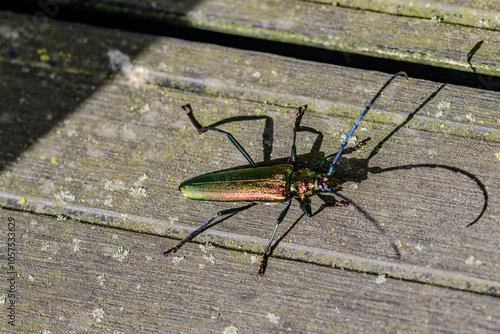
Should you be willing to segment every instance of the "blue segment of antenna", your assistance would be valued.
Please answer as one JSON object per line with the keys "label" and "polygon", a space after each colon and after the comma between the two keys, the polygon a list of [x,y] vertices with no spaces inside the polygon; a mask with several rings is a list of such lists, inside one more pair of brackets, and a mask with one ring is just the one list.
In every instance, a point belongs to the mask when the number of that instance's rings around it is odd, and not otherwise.
{"label": "blue segment of antenna", "polygon": [[332,175],[335,169],[337,163],[349,139],[363,118],[371,107],[375,101],[381,94],[384,89],[389,85],[392,80],[398,76],[403,76],[407,77],[407,74],[404,72],[398,72],[391,77],[377,93],[366,107],[361,115],[351,129],[342,143],[339,150],[335,156],[331,164],[327,175],[330,176]]}

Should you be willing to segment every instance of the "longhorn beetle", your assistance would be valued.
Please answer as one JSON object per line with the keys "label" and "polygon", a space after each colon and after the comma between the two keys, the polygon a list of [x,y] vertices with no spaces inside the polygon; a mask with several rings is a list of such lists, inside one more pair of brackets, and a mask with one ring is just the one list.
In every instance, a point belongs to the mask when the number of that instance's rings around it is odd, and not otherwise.
{"label": "longhorn beetle", "polygon": [[[269,242],[263,253],[259,268],[259,274],[263,275],[266,269],[269,252],[279,225],[285,217],[290,207],[293,198],[297,199],[305,214],[312,216],[310,196],[323,192],[335,192],[341,190],[342,185],[332,177],[338,161],[342,154],[351,153],[363,147],[370,138],[364,140],[354,147],[345,149],[345,146],[362,119],[382,92],[396,76],[407,76],[405,72],[398,72],[389,79],[370,101],[343,141],[338,151],[322,159],[311,169],[298,170],[297,165],[296,140],[296,134],[300,127],[300,123],[308,105],[299,107],[293,130],[293,141],[289,163],[271,166],[257,167],[251,157],[236,139],[229,132],[210,126],[202,126],[195,120],[190,104],[181,106],[200,135],[210,130],[226,134],[229,140],[248,161],[252,167],[233,170],[216,172],[195,177],[181,183],[179,189],[184,196],[189,199],[207,201],[251,202],[244,206],[220,211],[203,225],[191,233],[172,248],[168,249],[162,253],[166,256],[176,252],[187,242],[208,228],[217,217],[231,215],[241,212],[255,205],[259,202],[289,202],[279,216]],[[322,204],[317,212],[328,206],[340,207],[349,205],[344,201],[330,201]],[[334,157],[326,174],[320,173],[327,160]]]}

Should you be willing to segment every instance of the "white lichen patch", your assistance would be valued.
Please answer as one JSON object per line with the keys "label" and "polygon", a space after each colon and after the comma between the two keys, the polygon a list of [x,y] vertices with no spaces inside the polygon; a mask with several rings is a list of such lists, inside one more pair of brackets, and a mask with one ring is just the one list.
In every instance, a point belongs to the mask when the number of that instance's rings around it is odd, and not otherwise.
{"label": "white lichen patch", "polygon": [[112,188],[113,181],[109,180],[108,180],[105,182],[104,189],[111,191],[114,191],[113,186]]}
{"label": "white lichen patch", "polygon": [[70,138],[76,136],[78,134],[76,130],[74,129],[68,129],[66,132],[66,136]]}
{"label": "white lichen patch", "polygon": [[213,265],[216,261],[215,260],[215,256],[212,254],[205,254],[204,257],[204,259],[208,262]]}
{"label": "white lichen patch", "polygon": [[143,174],[140,178],[139,176],[138,182],[137,180],[134,184],[135,186],[139,186],[145,181],[149,178],[149,177],[147,173]]}
{"label": "white lichen patch", "polygon": [[450,109],[451,107],[451,102],[447,101],[440,101],[437,106],[437,109],[441,110],[446,109]]}
{"label": "white lichen patch", "polygon": [[141,108],[137,111],[139,111],[139,113],[143,114],[149,112],[151,109],[149,103],[146,104]]}
{"label": "white lichen patch", "polygon": [[225,334],[237,334],[238,332],[238,328],[232,325],[230,326],[229,326],[225,328],[224,329],[222,333]]}
{"label": "white lichen patch", "polygon": [[277,324],[279,323],[280,317],[272,313],[268,313],[267,316],[268,320],[272,323]]}
{"label": "white lichen patch", "polygon": [[199,245],[199,247],[203,253],[207,254],[210,251],[215,247],[210,243],[208,242],[202,245]]}
{"label": "white lichen patch", "polygon": [[114,258],[118,259],[121,262],[129,255],[130,251],[131,250],[125,250],[123,246],[119,246],[118,249],[117,253],[114,254],[113,257]]}
{"label": "white lichen patch", "polygon": [[132,187],[129,193],[132,197],[138,198],[143,197],[147,197],[147,188],[143,186],[144,182],[149,178],[148,174],[144,173],[137,181],[134,182],[134,187]]}
{"label": "white lichen patch", "polygon": [[478,120],[477,119],[473,114],[474,113],[470,112],[466,115],[467,120],[473,123],[474,123]]}
{"label": "white lichen patch", "polygon": [[260,78],[261,76],[261,72],[257,71],[256,71],[251,75],[256,78]]}
{"label": "white lichen patch", "polygon": [[102,322],[102,320],[105,314],[104,310],[101,308],[97,308],[93,310],[92,315],[92,316],[95,320],[98,323]]}
{"label": "white lichen patch", "polygon": [[63,202],[70,201],[75,201],[75,195],[71,194],[72,193],[68,190],[61,190],[60,192],[55,194],[55,197],[59,200]]}
{"label": "white lichen patch", "polygon": [[113,201],[112,196],[108,194],[105,199],[104,201],[104,205],[105,205],[109,207],[113,207]]}
{"label": "white lichen patch", "polygon": [[134,187],[130,188],[130,190],[129,195],[130,195],[135,198],[146,197],[147,197],[147,190],[145,187],[139,186],[141,187]]}
{"label": "white lichen patch", "polygon": [[489,28],[490,26],[490,20],[488,19],[480,19],[478,22],[477,27],[482,28]]}
{"label": "white lichen patch", "polygon": [[80,247],[79,246],[81,242],[81,240],[77,238],[73,238],[72,243],[73,241],[73,251],[76,252],[80,250]]}
{"label": "white lichen patch", "polygon": [[378,284],[382,284],[386,282],[386,276],[383,274],[379,275],[378,275],[376,279],[376,283]]}
{"label": "white lichen patch", "polygon": [[440,118],[444,116],[444,112],[442,111],[440,111],[435,114],[435,118]]}
{"label": "white lichen patch", "polygon": [[[352,145],[356,144],[357,140],[358,140],[357,136],[352,136],[348,139],[347,144],[351,144]],[[342,136],[341,134],[340,142],[346,141],[345,140],[347,136],[347,134],[343,134]]]}
{"label": "white lichen patch", "polygon": [[482,263],[482,261],[476,259],[475,256],[472,255],[468,257],[465,261],[466,264],[471,265],[481,265]]}
{"label": "white lichen patch", "polygon": [[104,278],[104,274],[97,276],[97,279],[100,285],[100,286],[104,286],[104,284],[106,281],[105,276]]}

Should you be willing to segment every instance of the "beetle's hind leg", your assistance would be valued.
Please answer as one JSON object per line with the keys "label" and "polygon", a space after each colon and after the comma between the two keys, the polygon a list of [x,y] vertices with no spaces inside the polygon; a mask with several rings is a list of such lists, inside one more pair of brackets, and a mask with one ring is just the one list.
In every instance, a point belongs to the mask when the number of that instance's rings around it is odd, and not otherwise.
{"label": "beetle's hind leg", "polygon": [[167,250],[163,251],[164,256],[167,256],[176,252],[187,242],[191,240],[204,231],[214,225],[220,222],[212,223],[217,217],[228,215],[233,215],[245,210],[256,205],[258,203],[251,203],[242,207],[234,208],[220,211],[212,218],[203,225],[191,233],[177,244],[176,246]]}
{"label": "beetle's hind leg", "polygon": [[233,135],[226,131],[210,126],[202,126],[195,118],[190,104],[182,105],[182,108],[199,134],[201,134],[210,130],[226,134],[228,138],[231,142],[247,160],[251,166],[255,167],[255,163],[250,156],[242,146],[233,136]]}

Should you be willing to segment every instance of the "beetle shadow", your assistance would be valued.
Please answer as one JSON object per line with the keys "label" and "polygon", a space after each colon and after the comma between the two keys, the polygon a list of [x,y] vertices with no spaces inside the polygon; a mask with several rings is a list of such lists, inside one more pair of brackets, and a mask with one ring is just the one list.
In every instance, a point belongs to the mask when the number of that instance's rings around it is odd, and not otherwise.
{"label": "beetle shadow", "polygon": [[300,126],[297,132],[308,132],[317,135],[317,136],[312,146],[310,151],[308,153],[304,153],[297,156],[297,162],[299,169],[303,167],[310,166],[314,166],[317,162],[321,160],[326,156],[325,152],[322,152],[321,149],[324,137],[322,131],[306,126]]}
{"label": "beetle shadow", "polygon": [[[484,214],[488,206],[488,201],[489,197],[485,186],[479,178],[473,174],[457,167],[439,164],[413,164],[397,166],[387,168],[373,167],[368,167],[369,162],[382,148],[387,141],[403,127],[411,121],[417,113],[431,101],[447,84],[443,84],[424,101],[411,113],[407,117],[403,122],[397,126],[384,138],[374,147],[366,159],[361,159],[353,158],[345,159],[344,163],[340,162],[339,166],[348,166],[343,168],[338,168],[335,174],[336,178],[342,183],[349,181],[356,182],[360,182],[367,179],[369,174],[378,174],[398,170],[406,170],[416,168],[440,168],[464,175],[473,181],[481,191],[483,196],[484,201],[482,209],[474,220],[466,225],[468,227],[472,226],[480,220]],[[397,247],[376,220],[360,207],[355,205],[356,209],[364,215],[390,243],[392,247],[399,254]],[[322,194],[320,197],[326,202],[334,200],[332,196]],[[347,198],[337,193],[335,195],[347,200]]]}
{"label": "beetle shadow", "polygon": [[216,127],[228,123],[246,121],[259,120],[265,119],[265,123],[263,132],[262,136],[263,154],[263,159],[264,163],[270,163],[271,161],[272,147],[274,135],[274,123],[273,119],[269,116],[234,116],[220,120],[208,126],[212,127]]}
{"label": "beetle shadow", "polygon": [[483,40],[478,41],[469,52],[466,59],[468,64],[469,64],[473,72],[476,73],[476,71],[471,62],[472,58],[475,54],[481,47],[484,42]]}
{"label": "beetle shadow", "polygon": [[[471,226],[480,220],[488,206],[488,193],[484,184],[473,174],[459,168],[451,166],[434,164],[420,164],[396,166],[383,169],[379,167],[368,167],[369,161],[381,150],[385,143],[414,118],[414,116],[430,102],[446,85],[442,84],[424,101],[384,138],[376,144],[366,159],[341,157],[337,168],[335,172],[335,179],[341,183],[350,182],[360,182],[368,179],[368,173],[377,174],[397,170],[403,170],[415,168],[441,168],[462,174],[469,178],[476,183],[483,193],[484,203],[482,210],[474,220],[466,225]],[[274,134],[273,129],[274,122],[270,116],[237,116],[225,119],[212,124],[213,127],[231,122],[261,119],[265,119],[265,125],[262,138],[264,157],[264,161],[256,165],[263,165],[285,163],[289,162],[289,157],[282,158],[271,160],[272,147]],[[336,192],[335,194],[319,194],[318,196],[326,203],[336,201],[335,195],[347,201],[357,209],[366,219],[370,221],[373,225],[386,240],[394,252],[397,258],[401,258],[401,253],[392,238],[378,222],[367,212],[362,207],[340,193]],[[319,161],[325,157],[325,153],[320,151],[324,137],[323,132],[307,126],[300,126],[297,132],[309,132],[317,136],[311,148],[310,152],[303,154],[297,156],[299,166],[310,166],[311,162],[315,162]],[[285,232],[274,243],[269,250],[268,256],[271,256],[274,250],[303,217],[304,213],[293,222]],[[320,213],[326,206],[321,206],[313,215]]]}
{"label": "beetle shadow", "polygon": [[368,163],[380,150],[383,146],[392,136],[413,119],[414,116],[439,93],[447,84],[443,84],[434,92],[420,105],[411,113],[408,116],[401,124],[396,127],[383,139],[379,142],[377,144],[366,159],[365,163],[366,173],[379,174],[396,170],[404,170],[416,168],[440,168],[464,175],[476,183],[476,184],[482,193],[484,201],[483,206],[477,217],[471,222],[466,225],[468,228],[479,221],[484,214],[488,206],[488,201],[489,197],[485,186],[479,178],[473,174],[457,167],[439,164],[413,164],[397,166],[382,169],[379,167],[367,167]]}
{"label": "beetle shadow", "polygon": [[[378,231],[384,238],[388,243],[393,250],[396,255],[397,260],[401,258],[401,254],[398,247],[391,237],[387,233],[379,223],[367,212],[353,201],[345,196],[340,194],[336,193],[336,195],[349,203],[349,205],[353,205],[357,210],[365,216],[365,218],[372,222]],[[269,256],[272,256],[273,252],[281,241],[285,239],[286,237],[297,224],[304,216],[306,212],[303,212],[288,228],[272,246],[270,247]],[[337,200],[332,196],[321,194],[317,194],[321,199],[326,202],[331,201]],[[325,207],[323,207],[314,212],[313,216],[321,212]]]}
{"label": "beetle shadow", "polygon": [[[484,202],[483,206],[477,217],[465,226],[469,227],[480,221],[488,206],[488,193],[485,186],[477,176],[462,169],[451,166],[435,164],[419,164],[395,166],[383,169],[379,167],[368,167],[369,162],[382,148],[387,141],[403,127],[411,121],[417,113],[439,94],[439,92],[447,85],[443,84],[424,101],[412,112],[408,115],[406,119],[397,126],[385,137],[377,143],[366,159],[352,158],[348,158],[342,157],[335,172],[335,177],[340,183],[351,182],[355,182],[359,183],[367,179],[369,173],[376,174],[398,170],[404,170],[416,168],[440,168],[459,173],[467,177],[477,184],[478,188],[482,191]],[[370,221],[373,225],[386,240],[395,253],[397,258],[401,258],[401,253],[392,238],[378,222],[367,212],[362,207],[346,197],[337,192],[334,194],[318,194],[318,197],[325,203],[337,201],[335,196],[339,197],[347,201],[355,207],[366,219]],[[320,150],[323,137],[320,131],[309,128],[309,131],[320,134],[311,151],[308,156],[315,157],[322,155]],[[274,244],[270,249],[269,256],[277,246],[293,228],[303,216],[302,214]],[[326,206],[321,206],[313,215],[320,213]]]}
{"label": "beetle shadow", "polygon": [[[263,159],[261,162],[256,162],[256,166],[263,166],[287,163],[290,161],[290,157],[284,157],[271,160],[274,140],[274,120],[269,116],[235,116],[220,120],[207,126],[208,127],[218,127],[218,126],[234,122],[260,120],[264,119],[265,123],[262,135]],[[301,126],[296,132],[308,132],[317,135],[310,152],[298,155],[297,158],[300,166],[313,162],[315,163],[325,157],[325,153],[320,151],[324,137],[323,133],[319,130],[306,126]],[[246,168],[250,165],[244,165],[216,171],[215,173],[244,168]],[[194,117],[194,120],[199,127],[204,127]]]}
{"label": "beetle shadow", "polygon": [[408,114],[407,118],[392,130],[389,134],[376,144],[370,153],[367,158],[362,159],[356,158],[346,158],[342,157],[339,162],[335,175],[337,180],[341,183],[347,182],[349,181],[358,183],[367,179],[370,168],[368,166],[369,161],[380,151],[384,144],[402,128],[410,122],[419,111],[425,107],[428,103],[434,99],[437,95],[447,84],[443,84],[435,91],[412,112]]}
{"label": "beetle shadow", "polygon": [[447,170],[464,175],[476,183],[478,187],[481,191],[483,196],[484,201],[483,206],[480,212],[476,218],[471,222],[467,223],[466,227],[469,227],[475,224],[481,219],[485,212],[488,206],[489,196],[486,187],[479,178],[475,175],[471,173],[457,167],[440,164],[410,164],[408,165],[404,165],[385,168],[376,167],[372,167],[368,169],[369,173],[374,174],[381,174],[381,173],[399,170],[406,170],[416,168],[439,168]]}

